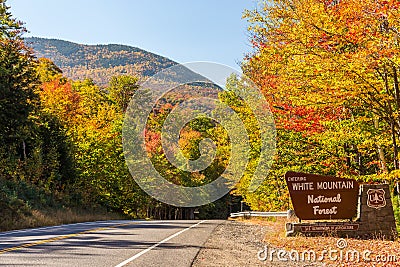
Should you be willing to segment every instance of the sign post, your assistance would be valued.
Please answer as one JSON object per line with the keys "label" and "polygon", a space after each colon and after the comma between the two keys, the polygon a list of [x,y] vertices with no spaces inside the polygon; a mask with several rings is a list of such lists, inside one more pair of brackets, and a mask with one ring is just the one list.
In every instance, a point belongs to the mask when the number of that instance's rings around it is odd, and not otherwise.
{"label": "sign post", "polygon": [[[393,239],[397,238],[396,228],[390,194],[388,185],[359,185],[356,180],[296,172],[287,172],[285,178],[289,191],[295,214],[299,219],[300,223],[286,223],[286,232],[287,236],[292,236],[300,233],[311,236],[320,235],[333,235],[353,237],[362,237],[379,236],[389,239]],[[307,220],[313,222],[302,223],[301,220]]]}

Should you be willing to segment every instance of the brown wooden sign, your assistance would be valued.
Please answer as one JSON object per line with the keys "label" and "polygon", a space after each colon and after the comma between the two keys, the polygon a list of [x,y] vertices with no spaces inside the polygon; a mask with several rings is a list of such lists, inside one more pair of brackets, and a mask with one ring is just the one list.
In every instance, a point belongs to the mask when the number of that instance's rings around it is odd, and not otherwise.
{"label": "brown wooden sign", "polygon": [[338,178],[331,176],[326,176],[295,172],[287,172],[285,177],[296,216],[300,219],[305,220],[323,220],[346,219],[350,219],[356,214],[359,189],[359,185],[356,180]]}

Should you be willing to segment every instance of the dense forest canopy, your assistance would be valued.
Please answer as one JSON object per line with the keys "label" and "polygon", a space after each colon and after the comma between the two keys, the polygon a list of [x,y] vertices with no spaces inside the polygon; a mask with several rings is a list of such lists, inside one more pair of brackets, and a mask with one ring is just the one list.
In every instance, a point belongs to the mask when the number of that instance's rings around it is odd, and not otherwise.
{"label": "dense forest canopy", "polygon": [[[381,1],[371,0],[273,0],[266,3],[262,1],[256,9],[245,11],[244,18],[248,20],[253,52],[246,56],[242,64],[243,71],[261,90],[272,110],[277,128],[277,152],[268,175],[257,191],[249,192],[248,187],[257,164],[261,145],[259,129],[249,106],[228,88],[243,87],[243,81],[233,76],[227,80],[227,90],[212,93],[213,88],[196,85],[185,86],[163,98],[155,107],[147,122],[146,135],[146,150],[156,169],[173,183],[191,186],[212,182],[226,167],[230,156],[230,140],[225,130],[215,122],[206,118],[194,120],[180,131],[179,147],[189,160],[198,158],[200,141],[208,137],[215,142],[217,149],[216,157],[207,170],[190,173],[171,166],[162,149],[161,138],[162,124],[173,108],[184,101],[191,92],[202,90],[230,106],[242,119],[248,133],[251,151],[244,176],[228,195],[216,202],[200,208],[200,217],[225,217],[242,198],[253,210],[285,210],[292,207],[283,177],[288,170],[353,178],[366,183],[377,182],[390,183],[393,193],[400,176],[399,139],[400,135],[399,34],[400,21],[398,0]],[[191,218],[194,209],[177,208],[159,202],[145,194],[131,177],[125,162],[121,139],[124,114],[130,99],[140,85],[141,79],[176,63],[165,58],[134,48],[118,45],[85,46],[63,41],[33,38],[23,39],[25,31],[22,24],[11,15],[5,0],[0,0],[0,161],[0,209],[2,214],[18,219],[41,207],[57,201],[67,206],[103,206],[131,217],[174,218]],[[398,200],[393,203],[398,217]],[[0,227],[5,227],[0,217]],[[31,46],[38,52],[35,56]]]}

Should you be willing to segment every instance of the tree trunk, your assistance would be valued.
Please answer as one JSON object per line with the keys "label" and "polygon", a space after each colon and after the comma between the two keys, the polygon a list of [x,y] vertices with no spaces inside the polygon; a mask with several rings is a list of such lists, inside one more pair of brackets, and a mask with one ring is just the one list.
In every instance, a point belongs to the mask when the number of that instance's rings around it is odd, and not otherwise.
{"label": "tree trunk", "polygon": [[24,140],[22,141],[23,155],[23,160],[26,161],[27,159],[26,148],[26,144]]}
{"label": "tree trunk", "polygon": [[400,96],[399,83],[398,79],[397,70],[395,66],[393,66],[393,74],[394,84],[394,88],[396,100],[396,104],[397,110],[400,110]]}
{"label": "tree trunk", "polygon": [[[380,168],[382,172],[388,173],[387,163],[385,157],[384,153],[380,144],[378,143],[375,145],[377,146],[378,154],[380,162]],[[374,125],[375,129],[378,129],[379,127],[379,122],[377,117],[375,115],[374,117]]]}
{"label": "tree trunk", "polygon": [[393,158],[394,168],[395,170],[399,169],[398,160],[398,150],[396,138],[396,135],[394,122],[392,122],[391,125],[392,140],[393,148],[393,154],[394,160]]}

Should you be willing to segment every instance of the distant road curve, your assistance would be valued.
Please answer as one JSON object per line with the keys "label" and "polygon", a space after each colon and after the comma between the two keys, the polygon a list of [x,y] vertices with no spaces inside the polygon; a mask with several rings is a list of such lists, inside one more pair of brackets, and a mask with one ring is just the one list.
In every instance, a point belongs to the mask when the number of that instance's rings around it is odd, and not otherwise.
{"label": "distant road curve", "polygon": [[185,267],[191,265],[199,250],[211,234],[215,227],[223,222],[215,220],[193,221],[181,220],[179,221],[109,221],[91,222],[13,231],[7,232],[0,232],[0,266],[87,266],[98,267],[105,266],[109,267],[136,266],[168,266]]}

